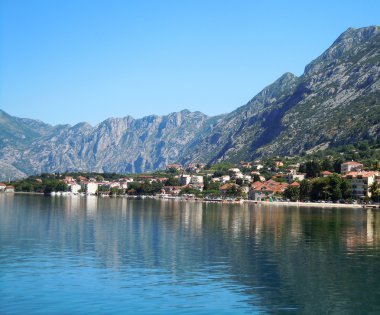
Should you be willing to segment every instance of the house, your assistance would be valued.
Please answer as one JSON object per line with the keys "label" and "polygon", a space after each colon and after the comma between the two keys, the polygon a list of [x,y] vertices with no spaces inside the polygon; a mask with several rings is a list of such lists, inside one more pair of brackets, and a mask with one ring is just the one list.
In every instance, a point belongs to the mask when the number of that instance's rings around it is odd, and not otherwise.
{"label": "house", "polygon": [[259,176],[260,181],[263,181],[261,182],[265,181],[265,177],[261,175],[259,171],[252,171],[251,174],[253,178],[255,175]]}
{"label": "house", "polygon": [[204,181],[203,176],[197,176],[193,175],[192,177],[191,175],[191,179],[189,184],[191,187],[200,191],[203,191],[204,185]]}
{"label": "house", "polygon": [[305,179],[306,174],[302,173],[295,173],[291,172],[287,174],[286,173],[285,178],[288,183],[291,183],[297,180],[297,181],[301,181]]}
{"label": "house", "polygon": [[246,162],[242,161],[241,160],[240,165],[242,168],[246,168],[248,169],[252,168],[252,163],[250,162]]}
{"label": "house", "polygon": [[219,188],[219,190],[224,196],[228,191],[228,190],[232,189],[234,186],[237,190],[238,188],[239,190],[240,186],[234,183],[227,183],[223,185]]}
{"label": "house", "polygon": [[78,184],[74,182],[70,182],[68,185],[69,188],[72,193],[77,194],[81,189],[81,185]]}
{"label": "house", "polygon": [[71,176],[65,176],[64,181],[63,179],[64,183],[68,184],[74,181],[73,177]]}
{"label": "house", "polygon": [[77,179],[80,183],[81,182],[87,181],[87,178],[82,176],[78,176]]}
{"label": "house", "polygon": [[191,181],[191,176],[187,174],[182,174],[180,178],[179,179],[180,184],[181,186],[185,186],[189,184]]}
{"label": "house", "polygon": [[342,163],[341,166],[341,174],[346,174],[350,172],[359,172],[363,171],[363,164],[353,161],[347,161],[349,162]]}
{"label": "house", "polygon": [[182,186],[165,186],[163,189],[166,195],[167,194],[174,195],[178,195],[181,191]]}
{"label": "house", "polygon": [[182,165],[175,163],[171,164],[169,164],[166,166],[166,170],[174,169],[178,171],[182,170],[182,168],[183,170]]}
{"label": "house", "polygon": [[331,175],[333,175],[333,173],[329,171],[322,171],[320,174],[321,177],[327,177]]}
{"label": "house", "polygon": [[4,183],[0,183],[0,192],[5,191],[6,185]]}
{"label": "house", "polygon": [[294,181],[294,182],[289,185],[295,187],[300,187],[300,183],[296,181]]}
{"label": "house", "polygon": [[253,165],[253,168],[258,171],[259,171],[259,170],[264,168],[264,164],[263,166],[262,164],[258,162],[257,164],[256,161]]}
{"label": "house", "polygon": [[282,194],[288,186],[288,184],[286,183],[277,182],[273,180],[269,180],[265,182],[256,182],[252,183],[249,192],[249,199],[254,200],[264,200],[274,196],[276,194]]}
{"label": "house", "polygon": [[228,170],[231,177],[233,179],[243,178],[243,175],[240,169],[238,168],[232,168]]}
{"label": "house", "polygon": [[4,191],[7,193],[14,193],[15,190],[13,186],[6,186]]}
{"label": "house", "polygon": [[249,175],[243,175],[242,179],[244,183],[247,183],[248,184],[252,182],[252,177]]}
{"label": "house", "polygon": [[89,195],[91,195],[96,194],[96,193],[98,189],[99,184],[95,182],[85,181],[83,183],[82,181],[83,189],[84,189],[86,194]]}
{"label": "house", "polygon": [[202,163],[190,163],[187,168],[188,171],[192,173],[198,173],[203,169],[205,168],[206,164]]}
{"label": "house", "polygon": [[285,166],[283,165],[285,164],[281,161],[275,161],[274,164],[275,162],[275,167],[278,168]]}
{"label": "house", "polygon": [[220,177],[219,176],[219,180],[221,183],[225,183],[231,180],[231,177],[228,175],[224,175]]}
{"label": "house", "polygon": [[137,182],[138,182],[142,183],[146,181],[150,183],[153,181],[153,176],[151,175],[139,175],[137,178]]}
{"label": "house", "polygon": [[204,181],[203,176],[198,176],[195,175],[191,176],[191,178],[190,183],[196,185],[201,184],[202,184],[202,186]]}
{"label": "house", "polygon": [[370,171],[372,172],[350,172],[343,176],[345,178],[350,182],[352,191],[352,197],[358,199],[367,197],[371,197],[370,187],[375,181],[380,180],[380,173],[378,172]]}
{"label": "house", "polygon": [[158,177],[160,178],[156,178],[158,182],[165,183],[168,179],[169,178],[163,177]]}

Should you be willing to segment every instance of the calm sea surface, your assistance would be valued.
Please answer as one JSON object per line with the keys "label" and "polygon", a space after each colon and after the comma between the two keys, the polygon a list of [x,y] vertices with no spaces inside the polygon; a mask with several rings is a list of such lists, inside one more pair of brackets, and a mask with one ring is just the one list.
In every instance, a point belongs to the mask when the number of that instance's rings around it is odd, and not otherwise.
{"label": "calm sea surface", "polygon": [[245,205],[226,205],[171,201],[129,200],[122,198],[68,197],[52,197],[0,194],[0,314],[380,314],[380,211],[356,209],[328,209]]}

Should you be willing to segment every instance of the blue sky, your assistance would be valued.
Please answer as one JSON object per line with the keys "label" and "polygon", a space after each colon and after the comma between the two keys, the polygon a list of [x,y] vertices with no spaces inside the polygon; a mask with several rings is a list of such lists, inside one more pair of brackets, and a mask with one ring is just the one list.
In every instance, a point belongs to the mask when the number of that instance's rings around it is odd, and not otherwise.
{"label": "blue sky", "polygon": [[231,111],[244,104],[267,85],[287,71],[301,76],[306,64],[319,55],[348,27],[360,27],[380,24],[380,1],[248,1],[178,0],[174,1],[80,0],[0,0],[0,108],[12,115],[38,119],[52,124],[65,123],[73,124],[84,121],[96,124],[109,117],[121,117],[129,115],[138,118],[153,114],[161,115],[187,108],[192,111],[199,110],[211,116]]}

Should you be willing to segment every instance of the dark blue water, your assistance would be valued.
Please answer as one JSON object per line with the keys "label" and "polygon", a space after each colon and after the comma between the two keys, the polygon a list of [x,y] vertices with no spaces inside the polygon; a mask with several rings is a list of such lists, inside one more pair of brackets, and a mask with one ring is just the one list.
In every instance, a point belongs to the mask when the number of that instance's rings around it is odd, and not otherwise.
{"label": "dark blue water", "polygon": [[244,205],[225,205],[146,200],[134,201],[121,198],[70,197],[51,197],[0,194],[0,314],[380,314],[380,213],[371,210],[302,208]]}

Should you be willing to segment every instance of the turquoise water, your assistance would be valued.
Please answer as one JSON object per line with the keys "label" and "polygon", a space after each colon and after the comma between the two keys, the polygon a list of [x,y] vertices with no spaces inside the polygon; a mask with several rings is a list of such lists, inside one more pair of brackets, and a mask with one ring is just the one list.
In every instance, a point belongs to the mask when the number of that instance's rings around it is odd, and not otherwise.
{"label": "turquoise water", "polygon": [[0,314],[380,314],[380,212],[357,209],[328,209],[269,206],[207,204],[175,201],[129,200],[121,198],[69,197],[52,197],[0,194]]}

